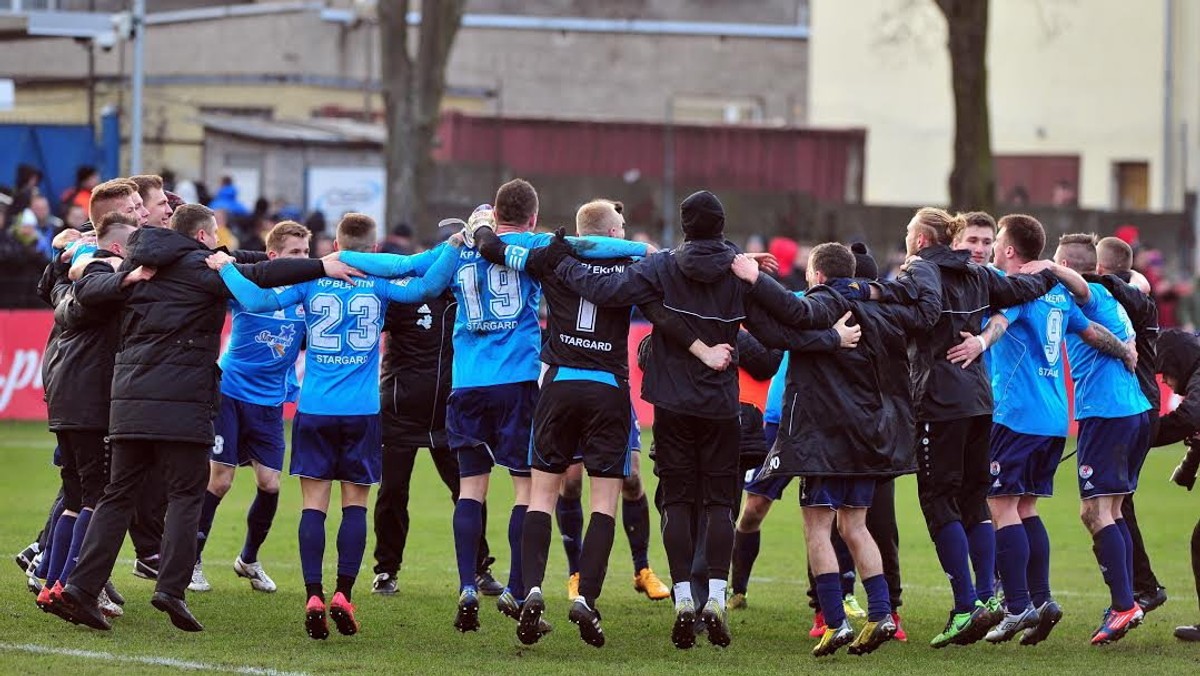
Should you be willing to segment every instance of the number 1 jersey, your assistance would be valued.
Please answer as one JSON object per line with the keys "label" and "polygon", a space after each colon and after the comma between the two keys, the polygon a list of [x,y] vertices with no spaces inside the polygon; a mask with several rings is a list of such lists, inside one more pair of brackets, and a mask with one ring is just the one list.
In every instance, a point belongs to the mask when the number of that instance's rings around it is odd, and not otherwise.
{"label": "number 1 jersey", "polygon": [[[548,339],[542,350],[541,360],[547,364],[600,371],[628,379],[628,336],[631,311],[629,307],[598,307],[569,289],[555,277],[542,281],[549,307],[548,326]],[[592,275],[605,275],[622,272],[632,261],[628,258],[581,261]]]}

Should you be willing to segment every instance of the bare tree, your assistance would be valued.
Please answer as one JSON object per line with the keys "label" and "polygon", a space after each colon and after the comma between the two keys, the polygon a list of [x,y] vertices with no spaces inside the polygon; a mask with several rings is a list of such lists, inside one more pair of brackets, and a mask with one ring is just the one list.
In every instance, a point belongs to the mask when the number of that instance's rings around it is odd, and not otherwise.
{"label": "bare tree", "polygon": [[433,170],[431,153],[438,123],[440,107],[445,88],[445,72],[450,52],[461,22],[466,0],[420,0],[421,14],[415,60],[409,50],[410,35],[407,19],[409,0],[387,0],[378,4],[382,69],[382,86],[388,135],[386,148],[387,192],[387,220],[390,225],[404,220],[416,227],[424,220],[426,199],[430,189]]}
{"label": "bare tree", "polygon": [[986,60],[989,0],[935,0],[946,20],[955,114],[954,164],[949,179],[950,206],[955,209],[992,211],[995,203],[995,179],[991,143]]}

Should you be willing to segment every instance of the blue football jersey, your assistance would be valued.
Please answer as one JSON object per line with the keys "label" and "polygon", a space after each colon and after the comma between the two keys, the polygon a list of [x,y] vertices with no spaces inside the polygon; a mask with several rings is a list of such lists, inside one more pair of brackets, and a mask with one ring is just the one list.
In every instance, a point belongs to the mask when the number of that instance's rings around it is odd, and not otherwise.
{"label": "blue football jersey", "polygon": [[[1084,343],[1076,336],[1068,336],[1067,342],[1072,376],[1075,382],[1075,418],[1079,420],[1087,418],[1115,418],[1131,416],[1149,410],[1150,404],[1140,389],[1136,376],[1127,370],[1120,360],[1101,353]],[[1098,283],[1090,283],[1091,299],[1081,308],[1087,318],[1102,325],[1124,342],[1134,337],[1132,324],[1125,310],[1104,286]]]}
{"label": "blue football jersey", "polygon": [[246,402],[264,406],[277,406],[286,401],[293,401],[296,393],[292,391],[295,380],[294,366],[306,332],[303,307],[298,305],[279,310],[257,313],[250,312],[235,300],[230,302],[233,315],[230,342],[218,362],[223,372],[221,387],[222,394]]}
{"label": "blue football jersey", "polygon": [[769,387],[765,410],[763,415],[764,423],[770,423],[779,424],[781,420],[783,400],[786,386],[786,375],[790,359],[790,351],[785,351],[777,373],[773,377]]}
{"label": "blue football jersey", "polygon": [[1069,422],[1064,373],[1063,344],[1068,335],[1085,330],[1090,324],[1066,288],[1059,283],[1039,299],[1002,311],[1009,322],[1007,333],[989,349],[991,380],[995,404],[993,420],[1021,434],[1066,437]]}

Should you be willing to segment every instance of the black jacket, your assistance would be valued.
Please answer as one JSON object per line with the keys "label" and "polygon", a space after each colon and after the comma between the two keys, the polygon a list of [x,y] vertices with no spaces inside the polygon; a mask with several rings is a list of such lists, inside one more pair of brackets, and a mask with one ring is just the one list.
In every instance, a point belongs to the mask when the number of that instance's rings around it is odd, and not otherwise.
{"label": "black jacket", "polygon": [[[143,227],[131,235],[128,243],[129,253],[119,272],[104,276],[93,284],[94,297],[78,288],[75,297],[86,306],[105,302],[127,273],[142,264],[158,269],[152,280],[132,285],[124,296],[120,349],[115,358],[109,428],[112,439],[172,441],[212,445],[214,438],[213,420],[218,409],[220,371],[216,364],[229,294],[218,274],[207,267],[204,260],[214,252],[193,239],[168,229]],[[242,273],[262,287],[278,286],[316,279],[324,274],[320,259],[281,259],[241,267]]]}
{"label": "black jacket", "polygon": [[[37,286],[37,295],[53,309],[72,286],[67,276],[69,269],[69,264],[56,257],[45,268]],[[48,336],[42,364],[42,378],[44,393],[44,399],[48,401],[55,376],[54,372],[58,365],[57,353],[59,349],[59,336],[62,330],[55,322]]]}
{"label": "black jacket", "polygon": [[1153,296],[1145,294],[1128,283],[1132,276],[1127,272],[1122,274],[1096,275],[1083,275],[1088,282],[1097,282],[1105,287],[1125,310],[1130,319],[1135,331],[1138,359],[1135,371],[1142,391],[1152,407],[1150,411],[1151,419],[1157,417],[1161,409],[1161,393],[1156,376],[1158,365],[1157,343],[1159,334],[1158,310]]}
{"label": "black jacket", "polygon": [[[599,306],[638,305],[660,300],[666,308],[680,317],[688,332],[708,345],[736,345],[737,333],[746,313],[754,289],[763,285],[773,285],[781,290],[777,282],[762,274],[753,287],[735,277],[729,269],[737,250],[724,240],[700,239],[686,242],[676,249],[656,253],[625,268],[623,272],[602,276],[591,275],[576,261],[564,260],[555,271],[572,290]],[[719,372],[708,368],[664,332],[651,333],[651,352],[654,356],[646,366],[641,397],[652,404],[681,415],[727,419],[739,417],[738,372],[732,368]],[[841,313],[831,313],[826,307],[813,305],[811,312],[800,310],[798,318],[800,328],[828,328],[836,322]]]}
{"label": "black jacket", "polygon": [[1160,418],[1158,430],[1151,446],[1162,446],[1179,442],[1200,431],[1200,337],[1178,329],[1171,329],[1162,332],[1157,342],[1161,357],[1159,372],[1172,378],[1178,385],[1175,392],[1185,398],[1175,410]]}
{"label": "black jacket", "polygon": [[123,292],[110,286],[111,297],[105,302],[99,293],[92,293],[92,305],[86,307],[76,299],[75,294],[81,288],[86,296],[92,283],[113,276],[113,268],[108,259],[120,257],[106,250],[98,250],[80,278],[61,299],[55,309],[55,326],[60,332],[52,366],[48,370],[50,378],[46,383],[50,430],[55,432],[73,430],[108,430],[114,359],[120,339]]}
{"label": "black jacket", "polygon": [[[916,464],[913,435],[916,424],[909,372],[909,341],[928,333],[940,317],[942,302],[938,271],[932,263],[914,262],[908,274],[908,286],[915,294],[912,305],[853,300],[851,309],[863,333],[855,349],[791,354],[789,363],[778,438],[764,465],[764,476],[828,476],[885,478],[915,472]],[[817,303],[839,304],[842,300],[837,292],[823,285],[809,290],[807,297]],[[788,335],[785,346],[804,345],[808,340],[801,335]]]}
{"label": "black jacket", "polygon": [[447,291],[440,296],[425,303],[405,304],[393,303],[388,306],[383,329],[389,333],[381,366],[380,397],[384,440],[390,445],[440,448],[448,445],[445,428],[447,400],[450,392],[453,355],[452,334],[457,304],[452,293]]}
{"label": "black jacket", "polygon": [[[917,420],[925,422],[947,421],[991,414],[994,408],[989,374],[982,360],[975,360],[966,370],[946,359],[948,350],[962,341],[961,331],[977,335],[982,331],[982,321],[995,310],[1035,300],[1059,282],[1050,270],[1034,275],[1004,275],[969,262],[970,252],[953,250],[943,245],[935,245],[918,252],[919,257],[936,265],[940,273],[942,306],[940,317],[931,331],[917,336],[909,345],[909,360]],[[884,284],[882,301],[909,302],[915,300],[912,284]]]}

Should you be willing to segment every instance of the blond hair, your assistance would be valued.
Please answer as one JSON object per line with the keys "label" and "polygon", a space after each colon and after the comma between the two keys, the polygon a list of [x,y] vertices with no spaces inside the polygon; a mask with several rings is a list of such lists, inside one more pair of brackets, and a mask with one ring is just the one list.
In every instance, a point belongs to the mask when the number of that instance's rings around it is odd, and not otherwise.
{"label": "blond hair", "polygon": [[616,205],[613,201],[602,199],[595,199],[581,206],[578,210],[576,216],[576,227],[579,235],[607,235],[612,228],[620,225],[620,213],[616,210]]}
{"label": "blond hair", "polygon": [[303,239],[307,242],[311,237],[311,231],[301,224],[290,220],[285,220],[276,224],[269,232],[266,239],[266,247],[269,251],[282,252],[284,245],[286,239],[290,237],[298,237]]}
{"label": "blond hair", "polygon": [[955,236],[967,226],[967,219],[961,214],[952,215],[945,210],[933,207],[923,207],[917,211],[914,217],[918,227],[918,233],[943,245],[950,246]]}

